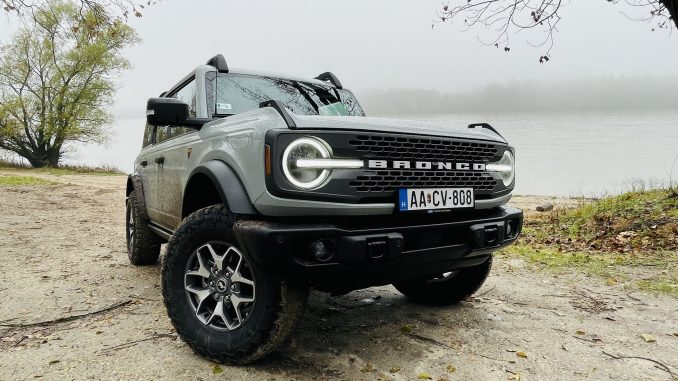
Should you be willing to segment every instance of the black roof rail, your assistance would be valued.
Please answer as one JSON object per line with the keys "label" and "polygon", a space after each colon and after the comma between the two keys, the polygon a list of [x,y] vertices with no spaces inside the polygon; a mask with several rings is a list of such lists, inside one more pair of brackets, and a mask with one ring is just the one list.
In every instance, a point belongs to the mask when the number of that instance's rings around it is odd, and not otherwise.
{"label": "black roof rail", "polygon": [[323,81],[328,81],[338,89],[342,89],[343,88],[341,83],[337,77],[331,72],[326,72],[321,74],[314,78]]}
{"label": "black roof rail", "polygon": [[284,119],[289,129],[296,129],[296,124],[293,119],[290,115],[285,107],[280,101],[274,100],[269,100],[260,103],[259,108],[270,107],[274,108]]}
{"label": "black roof rail", "polygon": [[496,129],[489,124],[487,123],[473,123],[475,124],[470,124],[469,123],[468,128],[474,128],[479,127],[487,129],[492,131],[502,138],[502,139],[506,140]]}
{"label": "black roof rail", "polygon": [[228,73],[229,71],[227,63],[223,55],[222,54],[218,54],[208,60],[206,64],[209,65],[213,66],[220,72],[224,73]]}

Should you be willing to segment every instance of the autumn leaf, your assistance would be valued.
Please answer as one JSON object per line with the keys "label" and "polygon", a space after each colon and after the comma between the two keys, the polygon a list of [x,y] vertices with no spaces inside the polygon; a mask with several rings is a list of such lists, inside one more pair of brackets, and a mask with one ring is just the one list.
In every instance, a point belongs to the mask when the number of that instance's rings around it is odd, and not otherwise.
{"label": "autumn leaf", "polygon": [[651,342],[656,342],[656,338],[654,335],[648,334],[641,334],[641,336],[645,341],[646,342],[650,343]]}
{"label": "autumn leaf", "polygon": [[449,363],[446,367],[447,372],[452,373],[456,372],[457,368],[450,364]]}
{"label": "autumn leaf", "polygon": [[400,371],[401,369],[401,367],[397,366],[390,368],[390,373],[396,373]]}
{"label": "autumn leaf", "polygon": [[213,364],[215,365],[212,365],[212,373],[216,375],[217,374],[221,374],[223,371],[221,367],[217,364]]}
{"label": "autumn leaf", "polygon": [[526,358],[528,357],[526,353],[527,352],[521,351],[520,351],[516,352],[516,354],[517,356],[522,358]]}
{"label": "autumn leaf", "polygon": [[400,330],[403,334],[404,333],[408,334],[412,332],[414,328],[414,326],[410,324],[406,324],[400,328]]}
{"label": "autumn leaf", "polygon": [[580,335],[581,336],[585,335],[585,331],[581,330],[577,330],[575,333],[576,335]]}
{"label": "autumn leaf", "polygon": [[367,363],[360,371],[364,373],[369,373],[374,372],[375,369],[373,365],[369,363]]}
{"label": "autumn leaf", "polygon": [[421,380],[429,380],[433,378],[427,373],[423,372],[418,375],[417,378]]}

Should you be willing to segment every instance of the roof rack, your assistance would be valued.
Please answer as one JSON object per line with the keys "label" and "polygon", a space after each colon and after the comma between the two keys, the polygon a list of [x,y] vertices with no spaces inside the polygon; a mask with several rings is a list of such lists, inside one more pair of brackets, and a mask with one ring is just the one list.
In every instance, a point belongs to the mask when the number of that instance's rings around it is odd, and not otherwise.
{"label": "roof rack", "polygon": [[209,65],[213,66],[220,72],[224,73],[228,73],[229,71],[227,63],[223,55],[222,54],[218,54],[208,60],[206,64]]}
{"label": "roof rack", "polygon": [[475,124],[470,124],[469,123],[468,128],[474,128],[479,127],[487,129],[492,131],[500,137],[505,140],[505,138],[493,127],[490,124],[486,123],[473,123]]}
{"label": "roof rack", "polygon": [[342,89],[343,88],[341,83],[337,77],[331,72],[326,72],[321,74],[314,78],[323,81],[328,81],[338,89]]}

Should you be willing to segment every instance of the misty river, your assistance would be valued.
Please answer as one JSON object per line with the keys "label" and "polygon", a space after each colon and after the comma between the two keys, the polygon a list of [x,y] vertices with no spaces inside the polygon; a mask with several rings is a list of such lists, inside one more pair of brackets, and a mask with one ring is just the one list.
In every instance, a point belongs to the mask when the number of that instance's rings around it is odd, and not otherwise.
{"label": "misty river", "polygon": [[[651,186],[669,182],[672,176],[674,182],[678,182],[678,111],[662,111],[651,112],[594,112],[578,113],[556,112],[484,114],[405,115],[399,118],[425,120],[445,126],[456,126],[479,122],[489,122],[516,148],[516,171],[517,180],[515,194],[574,196],[598,196],[623,192],[634,186]],[[87,145],[71,152],[63,162],[80,164],[114,166],[124,171],[131,171],[135,156],[140,149],[144,123],[144,118],[119,119],[113,129],[113,136],[107,146]]]}

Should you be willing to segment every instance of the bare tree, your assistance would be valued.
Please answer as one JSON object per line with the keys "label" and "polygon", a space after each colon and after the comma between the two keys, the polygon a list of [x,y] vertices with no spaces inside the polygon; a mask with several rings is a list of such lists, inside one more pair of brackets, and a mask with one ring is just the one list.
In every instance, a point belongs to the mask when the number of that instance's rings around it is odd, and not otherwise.
{"label": "bare tree", "polygon": [[[98,22],[110,24],[116,19],[121,19],[126,20],[130,17],[142,17],[146,7],[157,3],[159,0],[133,1],[135,0],[77,0],[80,15],[84,18],[85,15],[94,15]],[[5,11],[14,13],[21,17],[34,12],[38,8],[46,4],[48,0],[0,0],[0,3]]]}
{"label": "bare tree", "polygon": [[[491,33],[491,39],[485,40],[479,39],[483,44],[503,48],[506,52],[510,51],[509,43],[511,36],[522,30],[541,30],[542,38],[535,42],[527,42],[532,46],[545,48],[544,52],[539,59],[540,63],[548,62],[554,42],[554,35],[561,20],[560,11],[567,0],[451,0],[454,2],[444,4],[437,14],[437,18],[434,23],[444,23],[462,19],[466,30],[478,27],[483,27]],[[678,0],[603,0],[615,4],[622,2],[636,8],[642,8],[646,14],[638,20],[652,24],[652,30],[659,29],[665,29],[671,31],[678,26]]]}

